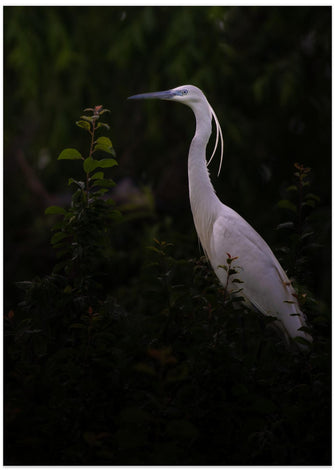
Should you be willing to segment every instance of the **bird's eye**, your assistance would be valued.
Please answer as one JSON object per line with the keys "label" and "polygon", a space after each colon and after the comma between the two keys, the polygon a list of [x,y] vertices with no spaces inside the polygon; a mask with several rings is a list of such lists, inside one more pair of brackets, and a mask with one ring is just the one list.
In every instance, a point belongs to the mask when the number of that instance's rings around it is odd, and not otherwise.
{"label": "bird's eye", "polygon": [[183,96],[188,94],[188,90],[186,89],[181,89],[183,90],[178,90],[173,93],[177,96]]}

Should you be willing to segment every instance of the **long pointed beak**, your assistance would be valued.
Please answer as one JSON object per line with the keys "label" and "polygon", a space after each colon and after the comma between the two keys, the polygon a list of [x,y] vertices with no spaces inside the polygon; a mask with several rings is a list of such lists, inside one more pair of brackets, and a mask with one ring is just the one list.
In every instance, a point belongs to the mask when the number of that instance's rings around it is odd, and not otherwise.
{"label": "long pointed beak", "polygon": [[154,99],[167,100],[172,99],[175,95],[175,93],[171,90],[168,90],[164,91],[139,94],[128,97],[127,99]]}

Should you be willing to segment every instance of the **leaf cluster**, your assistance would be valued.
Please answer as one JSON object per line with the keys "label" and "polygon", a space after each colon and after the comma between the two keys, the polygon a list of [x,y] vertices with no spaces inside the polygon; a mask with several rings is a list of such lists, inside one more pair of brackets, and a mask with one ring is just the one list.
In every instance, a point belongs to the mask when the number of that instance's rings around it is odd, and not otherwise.
{"label": "leaf cluster", "polygon": [[106,195],[115,184],[111,177],[105,177],[105,173],[99,169],[111,168],[117,165],[115,158],[96,158],[97,155],[108,154],[115,156],[115,152],[111,141],[108,137],[102,136],[96,137],[97,131],[110,128],[107,124],[100,121],[101,115],[110,111],[100,106],[85,109],[91,114],[81,116],[81,120],[76,122],[77,125],[87,131],[90,137],[90,145],[88,154],[85,159],[77,149],[67,148],[60,153],[57,160],[82,160],[82,165],[84,176],[83,180],[76,180],[71,177],[67,183],[75,188],[70,207],[66,209],[58,206],[49,206],[44,213],[48,215],[58,215],[62,217],[60,221],[54,223],[52,229],[53,233],[51,243],[56,251],[59,261],[54,268],[55,274],[64,271],[70,282],[68,289],[75,287],[81,289],[92,277],[89,272],[97,272],[100,264],[108,262],[110,251],[110,233],[116,220],[120,219],[120,212],[114,208],[114,201]]}
{"label": "leaf cluster", "polygon": [[[296,351],[288,350],[281,338],[267,327],[267,320],[246,309],[235,308],[227,301],[205,259],[182,259],[174,257],[175,245],[159,240],[147,252],[147,261],[138,280],[137,288],[127,289],[127,300],[120,296],[100,296],[95,306],[87,295],[66,291],[66,278],[55,275],[44,281],[23,286],[27,292],[26,303],[20,307],[26,312],[26,320],[16,320],[16,312],[8,316],[8,335],[6,339],[13,372],[7,385],[7,455],[13,461],[30,464],[89,465],[250,465],[319,463],[329,461],[329,344],[322,335],[316,337],[316,343],[308,359]],[[13,457],[18,445],[21,449],[20,457]],[[30,407],[24,403],[24,397],[29,397]]]}
{"label": "leaf cluster", "polygon": [[277,225],[277,229],[282,238],[283,242],[281,246],[278,250],[279,256],[284,265],[288,267],[290,274],[308,284],[309,280],[312,276],[310,270],[311,269],[310,262],[312,256],[316,257],[322,246],[317,240],[318,235],[314,218],[315,210],[320,203],[320,197],[310,190],[311,182],[310,178],[312,169],[303,165],[304,164],[294,163],[294,181],[285,190],[287,197],[281,200],[277,203],[277,207],[281,210],[283,221]]}
{"label": "leaf cluster", "polygon": [[[272,319],[261,316],[238,304],[219,283],[204,257],[194,259],[187,255],[191,242],[162,222],[146,230],[140,243],[141,255],[134,259],[133,269],[124,282],[118,283],[128,252],[120,253],[113,242],[115,233],[129,232],[140,219],[123,218],[108,195],[110,181],[101,170],[104,160],[97,158],[98,152],[111,153],[111,141],[96,138],[96,131],[107,129],[98,125],[103,109],[96,106],[88,110],[88,119],[80,119],[81,126],[89,135],[89,149],[86,159],[73,148],[61,153],[62,159],[82,160],[84,178],[80,181],[69,181],[74,190],[69,209],[53,206],[46,211],[54,220],[51,242],[57,252],[59,260],[51,274],[20,283],[24,299],[5,315],[5,435],[5,462],[18,465],[325,465],[330,463],[330,361],[329,316],[316,301],[311,316],[314,342],[307,354],[287,348],[283,338],[271,329]],[[227,253],[226,263],[221,267],[227,271],[228,280],[238,287],[233,293],[237,298],[244,293],[239,288],[237,257]]]}

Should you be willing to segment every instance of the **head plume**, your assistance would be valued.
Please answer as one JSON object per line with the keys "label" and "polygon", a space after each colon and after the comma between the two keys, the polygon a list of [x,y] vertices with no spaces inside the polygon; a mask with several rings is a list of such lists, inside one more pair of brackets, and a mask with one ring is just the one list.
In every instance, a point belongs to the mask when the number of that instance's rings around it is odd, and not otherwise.
{"label": "head plume", "polygon": [[216,115],[212,107],[209,105],[210,110],[216,126],[216,137],[214,149],[210,158],[207,163],[207,167],[210,164],[214,157],[220,140],[221,153],[220,154],[220,161],[218,173],[217,177],[220,174],[222,166],[224,147],[224,143],[222,131],[220,124]]}
{"label": "head plume", "polygon": [[222,132],[218,119],[213,109],[208,102],[202,91],[197,87],[193,85],[184,85],[179,87],[163,91],[139,94],[131,96],[127,99],[156,99],[176,101],[191,107],[195,112],[195,105],[199,103],[199,101],[205,101],[208,105],[211,116],[214,120],[216,127],[216,138],[213,152],[207,163],[207,167],[210,164],[214,157],[220,140],[221,153],[220,154],[220,161],[218,175],[220,174],[222,165],[223,158],[224,144]]}

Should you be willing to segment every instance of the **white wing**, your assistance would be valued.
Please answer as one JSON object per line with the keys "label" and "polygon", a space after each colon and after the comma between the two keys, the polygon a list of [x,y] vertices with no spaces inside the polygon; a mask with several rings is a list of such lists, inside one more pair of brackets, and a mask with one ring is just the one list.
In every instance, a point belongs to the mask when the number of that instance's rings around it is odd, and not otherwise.
{"label": "white wing", "polygon": [[[285,331],[290,337],[301,336],[310,340],[309,335],[297,330],[305,324],[305,320],[294,295],[294,290],[285,272],[267,244],[257,232],[238,214],[233,210],[222,204],[219,215],[214,222],[210,245],[206,250],[213,268],[224,287],[226,283],[226,271],[218,266],[226,264],[227,253],[234,257],[239,256],[235,263],[242,268],[237,277],[244,283],[240,285],[244,288],[241,293],[248,303],[265,315],[275,316],[281,321]],[[232,284],[228,288],[233,289],[237,286]]]}

